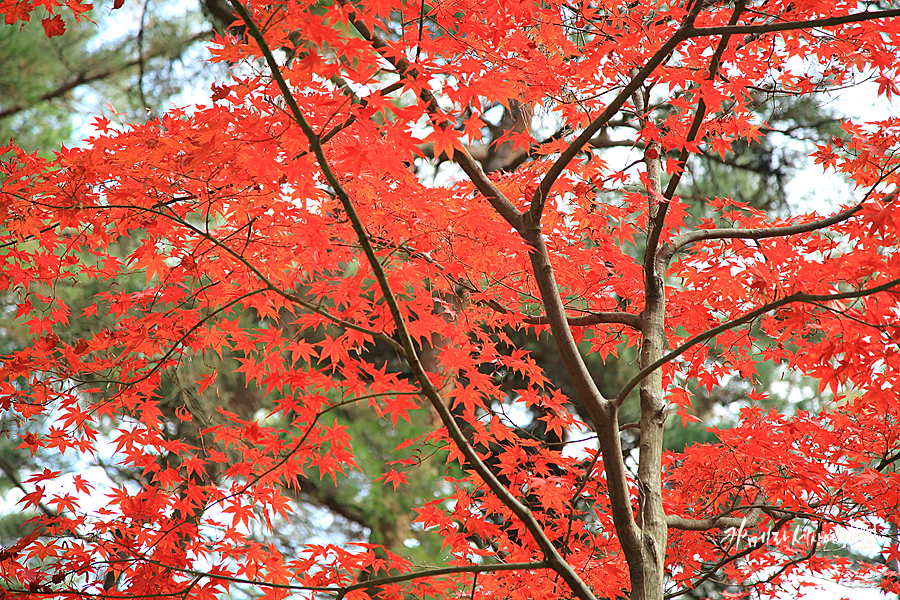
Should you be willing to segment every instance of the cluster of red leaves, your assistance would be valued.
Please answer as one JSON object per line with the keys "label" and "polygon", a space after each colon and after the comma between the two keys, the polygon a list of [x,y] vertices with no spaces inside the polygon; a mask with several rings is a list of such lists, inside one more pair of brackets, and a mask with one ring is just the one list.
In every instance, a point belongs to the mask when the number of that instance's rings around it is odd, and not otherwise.
{"label": "cluster of red leaves", "polygon": [[[19,22],[25,24],[30,22],[33,11],[39,7],[50,14],[41,20],[41,24],[47,37],[53,37],[63,35],[66,30],[66,25],[59,11],[63,4],[58,0],[3,0],[0,4],[0,12],[4,17],[5,25],[13,25]],[[90,20],[86,14],[93,9],[93,4],[77,0],[66,0],[65,5],[78,23],[83,18]],[[123,6],[125,0],[115,0],[113,8],[117,9]]]}
{"label": "cluster of red leaves", "polygon": [[[369,358],[376,343],[395,345],[398,328],[345,210],[273,80],[253,73],[216,88],[212,104],[174,112],[143,125],[114,128],[101,117],[85,148],[61,150],[51,162],[8,147],[0,193],[4,255],[0,287],[18,302],[17,314],[33,335],[33,344],[4,357],[0,375],[0,409],[14,413],[21,426],[51,418],[49,430],[22,436],[26,448],[89,456],[98,451],[99,431],[112,422],[115,461],[141,475],[142,488],[93,490],[77,477],[68,493],[46,493],[46,481],[66,479],[53,471],[34,477],[22,508],[53,507],[55,516],[41,519],[41,537],[27,538],[1,555],[3,575],[27,594],[89,594],[116,589],[125,596],[172,594],[204,600],[226,592],[233,583],[254,583],[269,597],[342,590],[364,596],[358,573],[384,570],[404,575],[413,565],[369,547],[308,546],[300,556],[288,556],[249,535],[255,526],[273,527],[292,510],[288,494],[299,476],[336,477],[356,467],[350,438],[327,414],[338,402],[366,401],[394,423],[420,408],[418,383]],[[682,172],[679,152],[728,152],[733,142],[759,136],[750,90],[768,86],[797,95],[844,84],[853,73],[876,68],[884,94],[893,93],[899,30],[894,20],[839,20],[857,9],[856,2],[754,2],[731,32],[740,36],[721,57],[722,77],[702,77],[734,11],[721,3],[704,8],[689,31],[681,28],[691,3],[497,3],[469,0],[428,5],[375,0],[357,4],[300,2],[251,7],[270,48],[304,47],[303,55],[280,69],[298,109],[323,141],[326,162],[350,197],[398,302],[406,329],[420,350],[441,339],[432,376],[466,425],[473,444],[512,491],[527,501],[546,534],[597,595],[619,596],[631,583],[610,510],[603,467],[521,437],[491,407],[508,395],[495,373],[514,373],[525,382],[515,400],[544,410],[548,429],[577,426],[527,350],[504,352],[510,328],[544,332],[532,317],[542,312],[527,245],[468,179],[428,186],[408,168],[426,142],[449,159],[479,137],[490,107],[516,99],[579,133],[646,64],[646,86],[666,95],[667,117],[640,121],[640,142],[657,145],[670,175]],[[900,279],[898,202],[884,191],[895,187],[900,123],[891,120],[872,128],[846,124],[847,137],[819,149],[815,160],[844,173],[869,192],[847,220],[794,234],[723,239],[702,236],[716,228],[764,229],[814,223],[816,214],[778,220],[729,199],[708,201],[714,218],[692,223],[678,197],[650,200],[669,204],[661,241],[682,250],[670,269],[666,314],[669,356],[662,383],[682,418],[692,418],[688,384],[712,389],[730,377],[753,378],[760,360],[780,362],[849,395],[818,414],[779,415],[748,408],[736,429],[717,433],[719,442],[665,457],[662,490],[668,514],[692,519],[731,514],[761,498],[776,506],[754,527],[780,529],[799,516],[813,520],[819,536],[843,525],[896,520],[899,500],[892,464],[900,450],[896,392],[900,303],[892,291],[853,295]],[[647,195],[622,184],[647,180],[592,158],[570,163],[552,188],[542,226],[560,294],[573,315],[616,311],[622,298],[635,317],[643,311],[646,267],[634,255],[649,222]],[[529,531],[473,473],[452,482],[455,492],[420,507],[418,521],[441,534],[459,572],[380,586],[387,595],[450,596],[472,581],[466,570],[483,563],[536,563],[545,558]],[[290,437],[260,421],[220,411],[216,423],[199,429],[203,447],[169,436],[160,403],[164,376],[188,361],[215,355],[233,357],[239,374],[271,398],[271,412],[294,427]],[[754,546],[723,567],[731,581],[746,582],[766,568],[786,566],[767,582],[776,585],[799,567],[858,578],[842,559],[811,560],[816,537]],[[491,181],[519,209],[527,209],[569,142],[562,136],[539,145],[526,130],[509,139],[532,150],[533,162]],[[720,530],[673,533],[667,567],[673,586],[694,587],[708,565],[733,551]],[[479,576],[478,595],[554,599],[569,593],[552,571],[537,566]],[[607,357],[641,341],[639,330],[596,323],[580,331],[586,347]],[[252,39],[219,38],[211,45],[215,60],[237,62],[261,57]],[[58,290],[74,285],[96,287],[91,306],[74,316]],[[427,436],[465,469],[467,461],[441,429]],[[27,19],[34,2],[0,3],[8,23]],[[703,335],[756,311],[756,329],[724,328],[714,337]],[[415,461],[400,461],[383,481],[398,487]],[[357,31],[379,32],[391,42],[382,54],[366,35],[350,34],[349,20]],[[384,79],[385,55],[406,63]],[[56,13],[44,26],[49,36],[63,33]],[[810,73],[795,68],[797,57],[818,61]],[[197,382],[197,394],[210,393],[214,375]],[[812,20],[830,29],[778,27]],[[600,203],[596,189],[615,190],[615,199]],[[75,319],[88,334],[66,337]],[[107,500],[101,508],[87,502],[100,492]],[[196,418],[186,404],[173,417]],[[621,106],[627,115],[637,110],[627,96]],[[668,39],[680,42],[657,61]],[[429,19],[393,19],[397,11]]]}

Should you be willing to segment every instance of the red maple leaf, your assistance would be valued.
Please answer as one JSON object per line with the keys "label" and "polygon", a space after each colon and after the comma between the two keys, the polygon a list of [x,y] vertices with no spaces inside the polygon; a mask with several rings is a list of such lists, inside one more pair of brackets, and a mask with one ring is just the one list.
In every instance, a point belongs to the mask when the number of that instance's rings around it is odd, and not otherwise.
{"label": "red maple leaf", "polygon": [[435,127],[432,133],[424,139],[427,142],[432,142],[434,149],[434,157],[437,158],[443,155],[449,160],[453,160],[454,150],[462,148],[460,138],[462,134],[451,127]]}
{"label": "red maple leaf", "polygon": [[47,37],[53,37],[63,35],[67,29],[61,16],[58,14],[52,17],[47,17],[42,20],[42,25]]}
{"label": "red maple leaf", "polygon": [[4,22],[8,25],[14,24],[20,20],[26,22],[30,21],[30,14],[32,10],[32,3],[26,0],[9,0],[0,5],[0,13],[4,13]]}

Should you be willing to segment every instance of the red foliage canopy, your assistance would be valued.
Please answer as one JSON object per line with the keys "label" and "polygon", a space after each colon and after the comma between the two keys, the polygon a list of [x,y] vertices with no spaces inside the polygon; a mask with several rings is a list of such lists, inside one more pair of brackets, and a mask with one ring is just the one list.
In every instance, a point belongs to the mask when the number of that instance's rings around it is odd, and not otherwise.
{"label": "red foliage canopy", "polygon": [[[34,343],[2,358],[0,404],[22,427],[52,419],[50,428],[22,435],[22,446],[91,458],[108,441],[120,465],[140,473],[140,489],[94,489],[85,479],[47,470],[30,478],[22,508],[47,507],[38,532],[0,553],[7,595],[211,598],[243,583],[268,596],[363,597],[376,586],[383,597],[660,598],[689,591],[712,577],[770,592],[797,573],[822,573],[848,581],[870,578],[878,569],[821,552],[823,537],[847,525],[882,532],[899,517],[900,489],[893,466],[900,454],[897,384],[900,367],[900,209],[896,199],[900,118],[872,124],[843,123],[845,135],[819,147],[815,161],[850,178],[860,193],[834,214],[773,217],[729,198],[705,199],[708,218],[691,217],[678,189],[695,153],[728,153],[735,142],[754,144],[766,124],[753,112],[760,94],[814,95],[874,75],[882,95],[893,96],[900,57],[900,10],[838,0],[508,2],[387,0],[234,4],[240,26],[211,42],[213,60],[234,63],[233,80],[214,87],[211,103],[171,112],[146,124],[112,128],[104,117],[81,149],[63,148],[51,162],[8,146],[0,192],[3,258],[0,277]],[[341,402],[367,402],[395,424],[415,410],[431,411],[436,429],[401,445],[438,444],[466,472],[446,498],[423,503],[417,521],[440,532],[453,559],[443,568],[423,568],[374,548],[310,545],[293,557],[250,535],[290,513],[298,475],[333,477],[356,468],[351,438],[326,415]],[[737,426],[678,454],[663,452],[666,412],[694,420],[689,389],[713,388],[732,377],[753,378],[761,361],[772,361],[815,378],[838,395],[817,412],[786,415],[749,406]],[[533,336],[549,330],[600,447],[587,461],[517,435],[492,407],[501,398],[540,408],[548,430],[563,431],[578,422],[525,347],[505,352],[511,330]],[[189,362],[224,354],[236,359],[234,371],[272,397],[271,414],[292,425],[291,433],[223,410],[209,422],[188,400],[170,415],[160,405],[164,379]],[[499,140],[524,157],[501,175],[487,174],[473,156],[496,106],[516,107],[538,126],[512,128]],[[612,398],[601,395],[581,353],[614,354],[637,345],[640,372]],[[614,166],[597,157],[613,124],[636,131],[632,166]],[[625,402],[640,404],[640,447],[625,466],[617,413]],[[429,185],[410,168],[427,153],[454,163],[444,184]],[[96,287],[91,306],[74,316],[59,291],[72,285]],[[57,2],[4,1],[6,21],[27,20],[33,4],[57,11]],[[401,455],[381,479],[401,487],[417,462]],[[197,440],[173,438],[167,422],[199,420]],[[511,398],[496,373],[516,373],[524,383]],[[217,380],[209,373],[184,398],[210,393]],[[406,371],[390,367],[373,348],[386,348]],[[49,480],[63,481],[68,492],[46,493]]]}

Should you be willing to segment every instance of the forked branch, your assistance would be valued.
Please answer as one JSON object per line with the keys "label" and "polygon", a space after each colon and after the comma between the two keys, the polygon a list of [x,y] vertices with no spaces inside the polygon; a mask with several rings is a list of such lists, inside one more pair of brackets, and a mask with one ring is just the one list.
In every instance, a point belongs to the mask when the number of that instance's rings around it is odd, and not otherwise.
{"label": "forked branch", "polygon": [[665,61],[678,45],[689,37],[689,32],[693,30],[693,24],[705,4],[702,0],[697,0],[685,20],[674,34],[647,62],[632,78],[629,82],[607,106],[561,154],[548,171],[534,194],[529,212],[532,221],[539,221],[546,200],[555,182],[569,164],[600,129],[606,126],[627,101],[643,84],[646,79]]}

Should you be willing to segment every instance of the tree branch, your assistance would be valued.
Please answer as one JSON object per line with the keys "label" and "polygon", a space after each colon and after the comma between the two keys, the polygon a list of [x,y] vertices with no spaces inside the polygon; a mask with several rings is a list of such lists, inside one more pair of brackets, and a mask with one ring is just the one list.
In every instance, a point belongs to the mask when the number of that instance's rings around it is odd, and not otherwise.
{"label": "tree branch", "polygon": [[635,92],[660,64],[664,62],[675,48],[683,41],[689,37],[689,32],[694,30],[693,23],[705,4],[699,0],[694,3],[691,11],[679,28],[673,35],[648,61],[633,77],[598,117],[594,119],[557,159],[542,180],[532,199],[529,211],[532,221],[538,222],[543,211],[544,204],[555,182],[569,163],[593,137],[622,107],[631,95]]}
{"label": "tree branch", "polygon": [[[602,397],[584,363],[571,334],[538,220],[530,216],[541,212],[534,210],[534,199],[528,219],[493,185],[466,149],[454,151],[455,160],[496,210],[532,246],[531,261],[558,350],[568,373],[591,417],[600,438],[615,524],[624,548],[628,551],[632,571],[639,568],[640,542],[631,507],[631,496],[624,465],[616,420],[617,409]],[[677,33],[638,74],[614,102],[567,150],[540,184],[548,189],[568,163],[580,149],[619,109],[627,99],[678,44],[680,40]],[[494,475],[476,470],[488,485],[517,515],[535,537],[545,556],[578,596],[584,598],[592,593],[551,544],[545,545],[546,537],[527,509],[520,514],[511,502],[521,506],[498,481],[502,494],[498,493],[491,481]],[[405,77],[415,80],[416,73],[406,60],[389,51],[390,46],[363,23],[351,16],[349,20],[366,39]],[[457,437],[458,426],[423,371],[419,377],[428,396],[454,440],[468,460],[467,442],[460,431]],[[427,103],[429,112],[436,117],[441,114],[434,96],[427,89],[421,89],[420,98]],[[681,29],[692,23],[702,8],[703,2],[699,1]],[[364,246],[369,245],[360,222],[357,232]],[[269,63],[275,77],[280,77],[273,57]],[[409,363],[416,373],[418,364],[415,355],[407,355],[415,360]],[[389,294],[386,280],[382,287],[386,299]],[[402,325],[398,311],[395,317],[399,329]],[[289,107],[293,111],[297,104],[290,102]],[[281,88],[284,94],[289,93],[286,86]],[[295,114],[302,118],[298,108]],[[376,263],[372,269],[381,268]],[[536,194],[545,197],[539,190]]]}
{"label": "tree branch", "polygon": [[[678,161],[680,169],[676,169],[669,181],[663,196],[668,200],[672,199],[682,176],[689,153],[687,149],[687,143],[692,142],[696,137],[707,111],[707,107],[704,99],[700,97],[694,117]],[[727,33],[722,36],[710,61],[707,77],[707,82],[715,79],[725,50],[726,50],[732,34]],[[738,0],[729,20],[729,25],[736,25],[746,6],[747,0]],[[692,91],[696,91],[700,84],[692,86]]]}
{"label": "tree branch", "polygon": [[[160,51],[147,56],[129,61],[117,66],[109,67],[91,74],[80,73],[74,78],[60,85],[56,88],[31,101],[13,105],[0,111],[0,119],[4,119],[31,108],[41,103],[62,97],[79,86],[103,80],[136,66],[140,66],[145,59],[169,54],[167,47],[166,51]],[[184,40],[183,47],[207,38],[212,32],[204,31]]]}
{"label": "tree branch", "polygon": [[[424,578],[463,573],[485,573],[518,570],[533,570],[550,568],[546,562],[513,563],[502,563],[490,565],[464,565],[426,569],[419,571],[374,579],[345,586],[315,586],[268,582],[231,576],[223,574],[185,568],[167,564],[141,555],[140,560],[173,571],[197,577],[268,588],[292,591],[309,591],[338,594],[337,598],[341,598],[352,591],[396,583],[400,583]],[[94,596],[91,594],[84,594],[78,591],[79,595]]]}
{"label": "tree branch", "polygon": [[[601,324],[620,324],[625,325],[637,330],[641,329],[641,316],[630,313],[620,312],[592,312],[582,316],[567,316],[566,320],[569,326],[589,326]],[[539,315],[537,316],[525,316],[523,320],[525,323],[533,325],[543,325],[550,324],[550,318],[546,315]]]}
{"label": "tree branch", "polygon": [[864,201],[846,210],[827,218],[805,223],[789,226],[753,229],[701,229],[682,234],[672,239],[673,250],[677,250],[687,245],[701,241],[715,239],[753,239],[757,240],[774,237],[783,237],[816,231],[846,221],[860,211]]}
{"label": "tree branch", "polygon": [[[345,121],[333,127],[326,133],[321,136],[321,142],[326,143],[339,132],[353,124],[356,120],[356,115],[350,115]],[[404,84],[398,81],[383,88],[377,91],[377,95],[384,97],[393,92],[402,88]],[[367,107],[369,101],[367,97],[358,98],[358,103],[361,108]],[[351,89],[349,93],[353,93]]]}
{"label": "tree branch", "polygon": [[[178,216],[148,208],[143,210],[171,220],[177,223],[218,247],[224,250],[256,276],[265,286],[265,288],[248,293],[231,302],[228,306],[250,295],[270,291],[315,313],[327,319],[338,326],[365,334],[384,341],[396,350],[401,349],[397,342],[384,333],[362,327],[346,320],[334,316],[320,306],[305,299],[294,293],[285,291],[276,286],[257,268],[236,251],[211,235]],[[185,337],[193,333],[193,329],[186,333]],[[104,205],[104,209],[113,207],[113,205]],[[213,314],[221,312],[222,308],[216,310]]]}
{"label": "tree branch", "polygon": [[139,58],[118,66],[108,68],[90,75],[83,73],[79,73],[75,78],[40,96],[32,101],[16,104],[0,111],[0,119],[4,119],[31,108],[41,103],[61,97],[65,95],[75,88],[85,84],[105,79],[125,70],[138,65],[140,62]]}
{"label": "tree branch", "polygon": [[[584,327],[602,324],[619,324],[628,326],[638,331],[641,329],[642,321],[640,315],[618,311],[610,312],[600,312],[586,311],[589,313],[581,316],[566,316],[565,319],[569,326],[580,326]],[[551,325],[551,318],[547,315],[527,315],[511,310],[494,300],[488,300],[485,305],[501,314],[518,316],[525,323],[531,325]],[[458,284],[472,292],[481,291],[473,286],[470,290],[467,285]]]}
{"label": "tree branch", "polygon": [[[724,513],[712,517],[697,519],[693,519],[679,516],[667,515],[666,519],[668,527],[687,531],[704,531],[719,528],[741,528],[756,526],[763,511],[763,506],[759,503],[765,500],[761,492],[751,506],[734,508]],[[744,508],[750,508],[749,512],[744,517],[731,517],[727,515]]]}
{"label": "tree branch", "polygon": [[615,399],[616,405],[621,405],[630,393],[646,376],[685,352],[692,347],[733,328],[751,321],[759,316],[788,304],[796,302],[807,303],[813,303],[847,299],[858,298],[889,290],[900,285],[900,279],[895,279],[874,287],[856,291],[834,294],[810,294],[799,292],[757,308],[740,317],[724,323],[703,333],[691,338],[686,342],[643,369],[624,386]]}
{"label": "tree branch", "polygon": [[[419,382],[424,394],[431,403],[458,449],[477,475],[496,496],[522,523],[534,539],[544,556],[546,561],[566,582],[574,594],[583,600],[596,600],[592,591],[559,553],[529,509],[523,504],[501,483],[468,442],[437,388],[433,385],[419,358],[398,302],[369,240],[363,224],[350,197],[333,172],[325,156],[320,140],[312,129],[296,102],[262,34],[244,5],[238,0],[231,0],[232,5],[259,46],[275,80],[294,119],[303,131],[316,158],[320,169],[345,210],[388,307],[397,330],[405,358]],[[408,66],[403,66],[403,72],[408,71]],[[400,63],[404,59],[393,59]]]}
{"label": "tree branch", "polygon": [[[454,149],[453,159],[463,170],[478,190],[489,202],[502,218],[516,230],[521,232],[523,225],[522,212],[514,206],[486,175],[479,165],[464,147]],[[409,62],[392,50],[390,45],[376,33],[369,29],[367,25],[350,13],[348,19],[363,38],[370,42],[383,58],[391,64],[403,78],[415,83],[418,73]],[[426,104],[429,114],[436,118],[445,119],[433,94],[425,88],[420,88],[419,96]],[[347,0],[337,0],[343,5],[352,7]],[[435,123],[434,127],[447,127],[447,123]]]}
{"label": "tree branch", "polygon": [[[528,219],[504,197],[486,177],[466,150],[457,161],[476,186],[488,199],[495,209],[534,249],[531,253],[532,265],[547,313],[546,319],[549,324],[565,367],[600,436],[615,522],[623,544],[632,549],[632,559],[639,553],[638,534],[631,509],[631,501],[616,422],[616,410],[602,397],[584,363],[572,336],[565,310],[562,304],[538,221]],[[390,46],[351,15],[350,21],[365,38],[405,77],[414,77],[415,72],[407,61],[387,51]],[[559,172],[588,140],[617,112],[628,96],[620,94],[618,105],[610,108],[587,130],[569,148],[570,158],[555,165]],[[680,40],[673,40],[655,56],[656,62],[642,70],[630,85],[635,89],[669,53]],[[440,114],[436,101],[429,90],[421,90],[420,96],[428,105],[432,115]],[[583,586],[583,582],[573,573],[559,572],[570,585]],[[546,549],[538,540],[548,559],[558,554],[552,546]],[[692,22],[701,9],[702,2],[698,2],[687,22]],[[439,413],[447,408],[441,403],[437,408]],[[573,591],[580,596],[581,592],[573,586]],[[449,412],[448,419],[457,427]],[[572,569],[563,563],[567,572]],[[552,185],[553,176],[547,185]]]}
{"label": "tree branch", "polygon": [[862,202],[851,208],[824,219],[790,226],[753,229],[704,229],[688,232],[675,237],[672,241],[672,246],[677,250],[687,245],[701,241],[715,239],[753,239],[757,240],[774,237],[783,237],[816,231],[847,220],[853,216],[861,210]]}
{"label": "tree branch", "polygon": [[[725,556],[716,563],[712,568],[696,581],[692,583],[691,587],[686,587],[678,592],[667,594],[663,597],[667,600],[686,594],[714,576],[716,572],[726,564],[733,562],[763,547],[769,542],[766,538],[758,541],[754,544],[734,554]],[[788,522],[793,518],[787,517],[778,521],[773,527],[771,532],[777,532]]]}
{"label": "tree branch", "polygon": [[769,23],[761,25],[734,25],[699,27],[689,27],[685,37],[702,37],[714,35],[752,34],[769,33],[819,27],[831,27],[844,24],[869,21],[879,19],[886,19],[900,16],[900,9],[893,9],[884,11],[855,13],[855,14],[796,22]]}
{"label": "tree branch", "polygon": [[[881,182],[889,175],[897,171],[897,167],[880,176],[877,182],[870,189],[859,203],[852,207],[829,217],[811,222],[788,226],[752,229],[704,229],[691,231],[674,237],[671,241],[669,250],[670,254],[687,245],[701,241],[715,239],[764,239],[774,237],[783,237],[816,231],[846,221],[858,213],[874,191],[876,185]],[[887,203],[895,201],[898,196],[898,191],[894,190],[882,199]]]}
{"label": "tree branch", "polygon": [[[641,330],[641,319],[640,315],[618,311],[609,312],[582,310],[587,314],[580,316],[566,316],[567,321],[570,326],[580,326],[584,327],[602,324],[618,324],[625,325],[637,330]],[[450,283],[472,294],[483,293],[481,289],[467,278],[465,280],[445,274],[447,269],[439,262],[425,253],[416,251],[402,244],[398,245],[385,241],[382,246],[402,251],[409,258],[422,260],[443,272]],[[501,314],[518,316],[525,323],[531,325],[550,325],[550,318],[546,315],[527,315],[510,309],[493,299],[477,301],[478,304],[484,305]]]}
{"label": "tree branch", "polygon": [[[645,279],[649,282],[651,274],[650,270],[656,268],[655,259],[660,237],[663,229],[668,208],[678,186],[689,154],[687,144],[696,138],[707,110],[705,100],[701,97],[698,102],[696,111],[684,145],[681,150],[678,162],[680,169],[676,169],[662,195],[665,201],[660,201],[656,213],[651,220],[651,225],[645,252]],[[722,56],[727,48],[731,35],[726,33],[721,38],[710,61],[707,76],[707,81],[714,80],[718,72]],[[729,20],[729,24],[736,24],[745,8],[747,0],[738,0]],[[657,156],[654,160],[658,170],[661,159],[657,151]],[[668,255],[662,258],[667,262]],[[702,4],[702,0],[697,0],[698,4]],[[700,86],[696,85],[691,88],[695,89]]]}
{"label": "tree branch", "polygon": [[[22,484],[14,467],[7,462],[1,455],[0,458],[0,468],[15,487],[19,488],[25,495],[29,494],[28,489]],[[38,502],[37,506],[42,513],[51,518],[56,518],[59,516],[57,512],[47,506],[42,502]]]}
{"label": "tree branch", "polygon": [[340,600],[353,591],[383,585],[403,582],[426,577],[430,577],[448,574],[497,572],[501,571],[546,569],[552,567],[547,561],[528,563],[504,563],[492,565],[469,565],[438,568],[395,576],[384,577],[361,582],[342,588],[335,600]]}
{"label": "tree branch", "polygon": [[529,212],[525,217],[527,227],[522,234],[524,240],[531,245],[530,257],[533,271],[557,350],[569,377],[597,432],[604,463],[614,525],[627,560],[633,584],[640,580],[643,569],[640,535],[632,508],[632,500],[624,462],[618,428],[618,407],[602,396],[585,364],[573,336],[555,278],[550,258],[539,221],[533,221]]}

